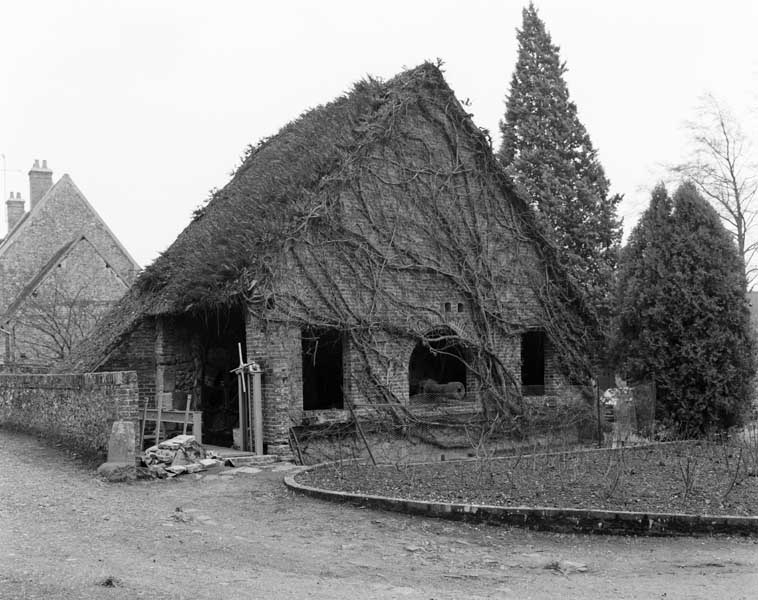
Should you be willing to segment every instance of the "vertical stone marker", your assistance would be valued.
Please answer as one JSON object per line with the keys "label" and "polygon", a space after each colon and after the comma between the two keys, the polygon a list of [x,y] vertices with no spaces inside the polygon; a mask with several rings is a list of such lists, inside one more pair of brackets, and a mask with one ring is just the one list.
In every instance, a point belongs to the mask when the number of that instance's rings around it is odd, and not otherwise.
{"label": "vertical stone marker", "polygon": [[100,465],[97,472],[111,481],[121,481],[136,478],[136,456],[135,449],[136,431],[134,421],[114,421],[108,445],[108,455],[107,462]]}

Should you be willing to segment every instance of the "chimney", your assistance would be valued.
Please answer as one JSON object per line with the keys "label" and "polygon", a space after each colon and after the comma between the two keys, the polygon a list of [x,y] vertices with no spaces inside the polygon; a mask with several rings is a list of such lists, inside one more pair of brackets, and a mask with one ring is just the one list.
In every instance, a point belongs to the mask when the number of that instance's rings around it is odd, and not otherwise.
{"label": "chimney", "polygon": [[52,170],[48,169],[46,160],[42,160],[42,167],[39,163],[39,160],[35,160],[33,167],[29,172],[30,192],[30,211],[34,208],[39,201],[52,186]]}
{"label": "chimney", "polygon": [[20,193],[16,192],[14,199],[14,192],[10,192],[9,198],[6,202],[7,211],[8,233],[12,231],[24,215],[25,211],[25,202],[22,198]]}

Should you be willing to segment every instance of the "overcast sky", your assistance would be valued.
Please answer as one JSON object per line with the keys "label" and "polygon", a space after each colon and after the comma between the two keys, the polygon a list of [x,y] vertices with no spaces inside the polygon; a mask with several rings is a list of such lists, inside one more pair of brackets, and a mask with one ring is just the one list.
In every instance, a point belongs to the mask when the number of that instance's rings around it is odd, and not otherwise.
{"label": "overcast sky", "polygon": [[[274,133],[306,109],[330,101],[367,74],[388,78],[425,60],[443,59],[446,79],[461,100],[469,99],[477,126],[490,130],[496,150],[499,145],[498,126],[517,53],[516,28],[520,27],[523,2],[509,0],[359,1],[140,1],[0,0],[0,149],[7,169],[2,197],[19,190],[28,201],[27,173],[35,159],[47,159],[56,179],[67,172],[141,265],[149,263],[172,242],[213,187],[223,187],[247,145]],[[569,89],[615,190],[626,195],[621,209],[628,230],[647,203],[650,190],[663,173],[660,165],[681,159],[687,150],[683,125],[704,92],[713,92],[748,125],[758,112],[758,3],[743,1],[698,2],[645,0],[635,2],[542,0],[535,3],[567,65]],[[0,234],[6,230],[3,204]]]}

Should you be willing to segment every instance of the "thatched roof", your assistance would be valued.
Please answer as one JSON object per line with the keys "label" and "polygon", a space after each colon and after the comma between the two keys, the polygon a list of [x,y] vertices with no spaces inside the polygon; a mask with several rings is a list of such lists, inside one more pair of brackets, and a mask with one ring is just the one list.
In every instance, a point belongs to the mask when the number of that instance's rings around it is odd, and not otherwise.
{"label": "thatched roof", "polygon": [[[124,334],[143,316],[210,310],[239,301],[239,294],[254,282],[259,284],[275,272],[284,247],[302,232],[302,224],[322,202],[321,191],[330,185],[330,177],[348,165],[353,151],[369,136],[378,137],[388,134],[390,109],[397,96],[440,94],[449,97],[452,110],[458,110],[463,118],[468,118],[435,65],[425,63],[386,82],[369,78],[356,84],[350,92],[328,104],[309,110],[271,137],[249,148],[243,162],[227,185],[213,195],[169,248],[141,273],[132,288],[101,325],[79,354],[103,356],[104,346],[94,353],[94,346],[114,343],[114,338]],[[81,360],[72,357],[71,367],[84,366]],[[471,123],[471,130],[482,135]]]}
{"label": "thatched roof", "polygon": [[259,282],[274,272],[285,245],[303,233],[303,224],[315,210],[321,210],[322,192],[329,185],[332,177],[349,163],[352,152],[367,136],[386,135],[386,104],[399,94],[447,94],[458,105],[438,68],[428,63],[405,72],[385,83],[369,79],[358,83],[350,93],[330,103],[308,111],[272,137],[249,149],[245,159],[228,184],[214,195],[168,249],[141,274],[135,285],[148,313],[179,313],[201,309],[212,309],[229,303],[255,280]]}
{"label": "thatched roof", "polygon": [[[397,141],[397,121],[410,104],[421,105],[425,100],[442,109],[443,118],[456,122],[455,130],[472,140],[478,149],[480,168],[486,170],[508,196],[514,208],[523,215],[529,212],[528,205],[512,190],[512,185],[493,157],[487,135],[477,128],[446,83],[438,67],[427,62],[386,82],[369,79],[357,83],[349,93],[326,105],[309,110],[272,137],[251,148],[229,183],[211,198],[169,248],[144,271],[122,301],[107,315],[94,335],[75,351],[67,367],[74,370],[92,369],[141,319],[151,315],[201,313],[241,303],[244,295],[267,286],[284,263],[287,248],[304,237],[309,226],[325,214],[333,212],[335,200],[350,178],[345,175],[360,159],[360,153],[369,146],[379,147]],[[413,140],[407,143],[409,153],[424,153],[423,141]]]}

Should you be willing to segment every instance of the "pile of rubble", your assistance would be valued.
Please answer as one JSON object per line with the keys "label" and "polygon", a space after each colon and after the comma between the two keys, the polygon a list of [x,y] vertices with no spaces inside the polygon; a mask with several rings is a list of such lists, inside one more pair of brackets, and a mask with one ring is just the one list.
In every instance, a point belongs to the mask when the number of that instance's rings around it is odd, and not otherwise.
{"label": "pile of rubble", "polygon": [[212,452],[208,452],[196,441],[194,436],[188,435],[179,435],[146,449],[141,456],[142,463],[152,475],[159,477],[172,477],[184,473],[193,473],[222,466],[224,461],[220,459]]}

